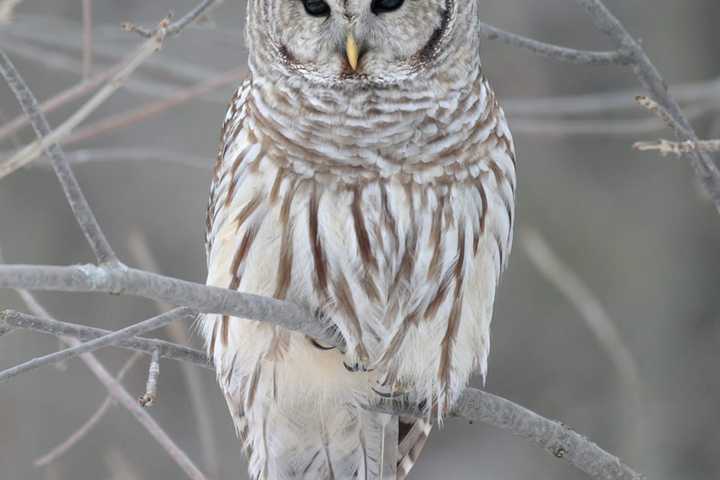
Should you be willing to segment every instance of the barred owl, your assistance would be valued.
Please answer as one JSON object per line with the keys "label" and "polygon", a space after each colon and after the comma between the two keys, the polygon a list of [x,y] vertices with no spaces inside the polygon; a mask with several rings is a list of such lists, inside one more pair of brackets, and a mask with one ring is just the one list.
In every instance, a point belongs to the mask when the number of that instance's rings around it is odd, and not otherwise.
{"label": "barred owl", "polygon": [[[247,37],[251,78],[236,91],[226,117],[212,185],[207,218],[208,284],[298,303],[314,314],[311,319],[341,337],[340,348],[261,322],[208,314],[201,327],[254,479],[405,479],[428,437],[431,421],[450,412],[474,371],[486,375],[490,325],[496,288],[511,249],[516,179],[514,146],[503,112],[482,71],[479,53],[478,0],[247,0]],[[425,406],[427,418],[408,418],[376,413],[364,407],[382,397],[400,398]]]}

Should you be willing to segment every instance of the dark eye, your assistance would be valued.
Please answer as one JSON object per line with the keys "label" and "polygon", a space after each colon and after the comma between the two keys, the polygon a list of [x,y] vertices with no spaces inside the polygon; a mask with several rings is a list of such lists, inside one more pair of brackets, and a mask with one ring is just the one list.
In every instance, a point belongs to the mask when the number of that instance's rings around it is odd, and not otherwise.
{"label": "dark eye", "polygon": [[303,4],[306,11],[309,15],[314,16],[328,16],[331,11],[329,5],[323,0],[303,0]]}
{"label": "dark eye", "polygon": [[378,14],[389,12],[399,9],[403,4],[405,0],[373,0],[371,7],[372,12],[377,15]]}

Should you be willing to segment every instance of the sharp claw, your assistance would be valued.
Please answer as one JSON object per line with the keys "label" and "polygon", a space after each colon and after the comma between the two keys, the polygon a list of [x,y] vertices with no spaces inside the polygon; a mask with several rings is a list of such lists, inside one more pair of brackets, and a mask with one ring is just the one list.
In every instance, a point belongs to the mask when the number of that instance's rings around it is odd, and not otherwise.
{"label": "sharp claw", "polygon": [[310,337],[310,342],[317,348],[321,350],[326,351],[335,349],[335,347],[331,346],[325,346],[321,344],[315,340],[311,338]]}
{"label": "sharp claw", "polygon": [[379,396],[386,399],[394,399],[402,396],[404,394],[401,392],[394,392],[390,391],[389,393],[382,392],[373,387],[370,388]]}

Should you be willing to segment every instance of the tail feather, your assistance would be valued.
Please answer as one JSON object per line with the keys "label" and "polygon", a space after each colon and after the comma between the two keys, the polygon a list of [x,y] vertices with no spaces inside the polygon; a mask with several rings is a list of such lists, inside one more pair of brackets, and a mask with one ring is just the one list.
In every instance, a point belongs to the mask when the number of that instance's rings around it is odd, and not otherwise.
{"label": "tail feather", "polygon": [[398,447],[397,480],[405,480],[416,462],[429,437],[432,428],[432,424],[428,420],[415,418],[402,418],[400,421],[401,428],[407,431],[403,437],[402,437]]}

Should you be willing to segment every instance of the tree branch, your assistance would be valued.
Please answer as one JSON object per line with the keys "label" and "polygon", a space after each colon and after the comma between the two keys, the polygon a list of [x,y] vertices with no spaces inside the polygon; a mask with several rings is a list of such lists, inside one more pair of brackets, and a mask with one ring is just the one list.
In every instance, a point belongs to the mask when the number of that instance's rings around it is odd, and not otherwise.
{"label": "tree branch", "polygon": [[[76,346],[34,359],[6,370],[0,372],[0,383],[10,379],[18,375],[38,368],[45,365],[61,362],[82,354],[92,352],[96,350],[162,327],[174,321],[185,320],[192,321],[197,317],[197,313],[191,309],[182,307],[130,326],[104,336]],[[3,315],[6,323],[10,324],[5,311]]]}
{"label": "tree branch", "polygon": [[[110,335],[112,332],[102,329],[64,322],[48,317],[33,316],[13,311],[0,312],[0,319],[5,321],[7,330],[22,329],[34,331],[60,337],[72,337],[84,342]],[[150,355],[155,351],[159,351],[162,358],[170,359],[183,362],[206,369],[212,369],[208,359],[204,352],[165,341],[140,337],[132,337],[114,343],[110,346],[143,353]]]}
{"label": "tree branch", "polygon": [[[609,453],[563,424],[545,418],[508,400],[480,390],[467,388],[457,405],[453,415],[473,421],[483,422],[514,434],[530,439],[558,458],[562,458],[598,480],[639,480],[643,477]],[[35,317],[15,312],[3,312],[8,324],[11,328],[30,329],[54,335],[74,335],[80,338],[91,338],[98,335],[98,329],[79,326],[53,320]],[[209,360],[203,353],[179,346],[163,342],[165,346],[160,352],[161,357],[210,368]],[[420,411],[416,406],[385,401],[381,401],[370,408],[375,410],[398,415],[427,416],[426,411]],[[155,347],[157,341],[138,338],[133,338],[112,346],[139,350],[146,352]]]}
{"label": "tree branch", "polygon": [[148,372],[148,376],[145,393],[139,398],[139,403],[144,407],[149,407],[154,405],[157,399],[158,382],[160,370],[160,354],[159,350],[155,350],[152,354]]}
{"label": "tree branch", "polygon": [[78,292],[102,292],[143,297],[176,305],[184,305],[204,313],[226,314],[236,317],[268,322],[293,331],[302,331],[325,344],[337,344],[338,337],[329,333],[327,328],[316,321],[307,322],[312,316],[307,309],[290,302],[203,285],[130,268],[111,268],[103,266],[88,265],[64,267],[48,266],[2,265],[0,269],[0,288]]}
{"label": "tree branch", "polygon": [[[42,141],[51,137],[50,128],[46,119],[39,109],[36,99],[5,53],[0,49],[0,73],[5,79],[15,95],[22,108],[29,117],[39,139],[37,144],[44,144],[40,152],[45,150],[52,160],[55,171],[68,201],[80,227],[100,263],[114,264],[118,263],[117,257],[100,227],[60,146],[53,141],[49,142]],[[0,179],[3,175],[1,168],[5,165],[0,165]]]}
{"label": "tree branch", "polygon": [[[33,463],[37,467],[44,467],[56,461],[66,453],[92,430],[99,422],[114,403],[114,397],[110,393],[93,415],[65,440],[52,449],[43,456],[36,458]],[[141,354],[137,352],[128,359],[128,360],[118,372],[115,378],[116,382],[120,383],[126,374],[136,362],[140,358]]]}
{"label": "tree branch", "polygon": [[527,49],[535,53],[548,58],[569,63],[577,64],[598,65],[628,65],[631,61],[631,57],[624,52],[618,51],[598,52],[572,49],[538,41],[533,39],[505,31],[494,26],[480,22],[479,27],[482,35],[491,40],[498,40],[511,46]]}
{"label": "tree branch", "polygon": [[[588,13],[598,29],[614,40],[620,50],[626,52],[631,56],[633,71],[642,85],[650,93],[650,97],[668,112],[671,124],[680,140],[697,143],[699,139],[676,101],[670,94],[666,83],[638,41],[634,39],[618,19],[608,9],[601,0],[576,0]],[[714,161],[706,152],[696,150],[689,153],[689,157],[696,174],[715,205],[716,210],[720,211],[720,171]]]}

